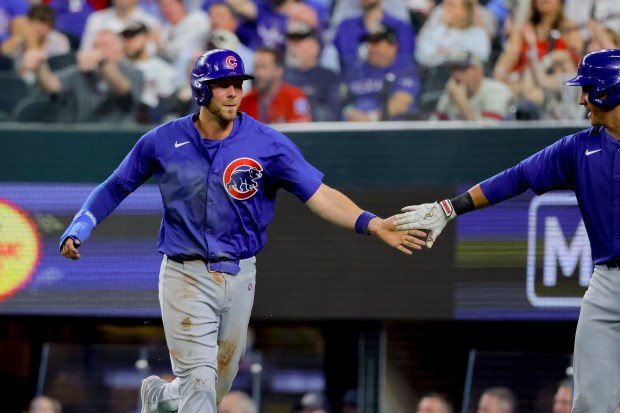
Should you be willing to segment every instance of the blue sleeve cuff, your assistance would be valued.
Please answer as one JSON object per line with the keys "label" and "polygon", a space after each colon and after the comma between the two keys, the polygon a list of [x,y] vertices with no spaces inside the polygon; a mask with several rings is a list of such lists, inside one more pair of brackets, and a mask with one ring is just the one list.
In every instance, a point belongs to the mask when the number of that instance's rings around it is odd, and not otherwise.
{"label": "blue sleeve cuff", "polygon": [[78,239],[81,243],[85,241],[96,226],[97,221],[90,211],[81,211],[76,216],[72,222],[63,234],[60,239],[59,249],[61,249],[64,242],[67,238],[71,238],[74,240]]}

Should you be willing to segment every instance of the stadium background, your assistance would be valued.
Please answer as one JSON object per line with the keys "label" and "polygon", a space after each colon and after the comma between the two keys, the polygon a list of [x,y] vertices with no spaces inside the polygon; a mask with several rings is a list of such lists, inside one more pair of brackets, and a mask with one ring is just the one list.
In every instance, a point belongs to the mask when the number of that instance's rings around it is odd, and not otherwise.
{"label": "stadium background", "polygon": [[[579,284],[579,272],[589,272],[587,258],[571,240],[578,235],[580,217],[570,199],[533,208],[531,192],[499,207],[469,214],[447,228],[435,248],[407,257],[380,245],[376,239],[366,239],[323,223],[288,193],[281,194],[266,249],[259,255],[257,293],[251,324],[251,344],[235,386],[261,397],[261,413],[288,412],[305,391],[324,390],[337,413],[345,390],[357,387],[360,413],[412,412],[418,397],[428,391],[446,392],[458,411],[472,411],[483,387],[505,384],[518,394],[521,412],[548,412],[555,387],[569,369],[579,299],[585,288]],[[154,251],[161,203],[151,182],[129,197],[82,248],[83,259],[76,263],[61,258],[58,252],[58,238],[91,189],[110,174],[144,130],[78,126],[68,127],[3,124],[0,133],[0,385],[10,404],[2,411],[19,413],[35,391],[59,397],[66,412],[129,412],[137,408],[139,379],[149,372],[169,373],[169,363],[161,328],[156,292],[159,255]],[[507,123],[496,126],[454,124],[437,130],[433,123],[387,123],[362,125],[320,124],[278,127],[297,143],[307,158],[326,174],[325,182],[342,190],[364,208],[387,217],[403,206],[453,196],[475,183],[511,165],[585,124]],[[544,231],[559,227],[564,238],[558,241],[555,284],[543,281],[545,249],[550,238]]]}

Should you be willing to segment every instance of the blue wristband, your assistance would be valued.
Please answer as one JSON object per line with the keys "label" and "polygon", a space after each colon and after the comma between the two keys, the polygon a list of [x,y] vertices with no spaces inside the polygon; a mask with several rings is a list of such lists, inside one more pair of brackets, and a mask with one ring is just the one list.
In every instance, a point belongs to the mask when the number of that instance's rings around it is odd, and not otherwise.
{"label": "blue wristband", "polygon": [[372,212],[364,211],[357,219],[355,225],[355,231],[358,233],[362,234],[369,235],[368,231],[368,227],[369,223],[372,219],[376,217],[377,216],[371,213]]}

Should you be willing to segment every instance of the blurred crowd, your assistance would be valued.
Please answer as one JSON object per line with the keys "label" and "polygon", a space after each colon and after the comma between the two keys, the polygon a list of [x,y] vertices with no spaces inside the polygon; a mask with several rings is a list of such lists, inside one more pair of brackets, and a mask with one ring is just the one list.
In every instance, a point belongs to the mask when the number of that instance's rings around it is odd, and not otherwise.
{"label": "blurred crowd", "polygon": [[498,122],[505,120],[582,119],[585,114],[577,104],[579,89],[563,87],[563,81],[574,74],[580,58],[591,51],[606,48],[620,48],[620,1],[616,0],[3,0],[0,4],[0,87],[4,92],[0,100],[0,120],[26,122],[87,122],[125,124],[156,124],[197,111],[187,80],[195,58],[208,49],[221,48],[236,50],[255,79],[245,85],[241,110],[265,123],[336,121],[429,120],[434,121],[460,120]]}

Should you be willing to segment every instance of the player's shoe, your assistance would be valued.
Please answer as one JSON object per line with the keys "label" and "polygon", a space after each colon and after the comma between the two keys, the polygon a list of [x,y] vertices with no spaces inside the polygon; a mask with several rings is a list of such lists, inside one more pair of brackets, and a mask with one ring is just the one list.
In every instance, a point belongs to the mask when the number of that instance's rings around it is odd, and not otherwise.
{"label": "player's shoe", "polygon": [[155,413],[159,411],[157,405],[157,399],[158,398],[154,397],[155,391],[161,389],[166,383],[166,381],[155,375],[152,375],[142,380],[140,393],[142,406],[141,409],[141,413]]}

